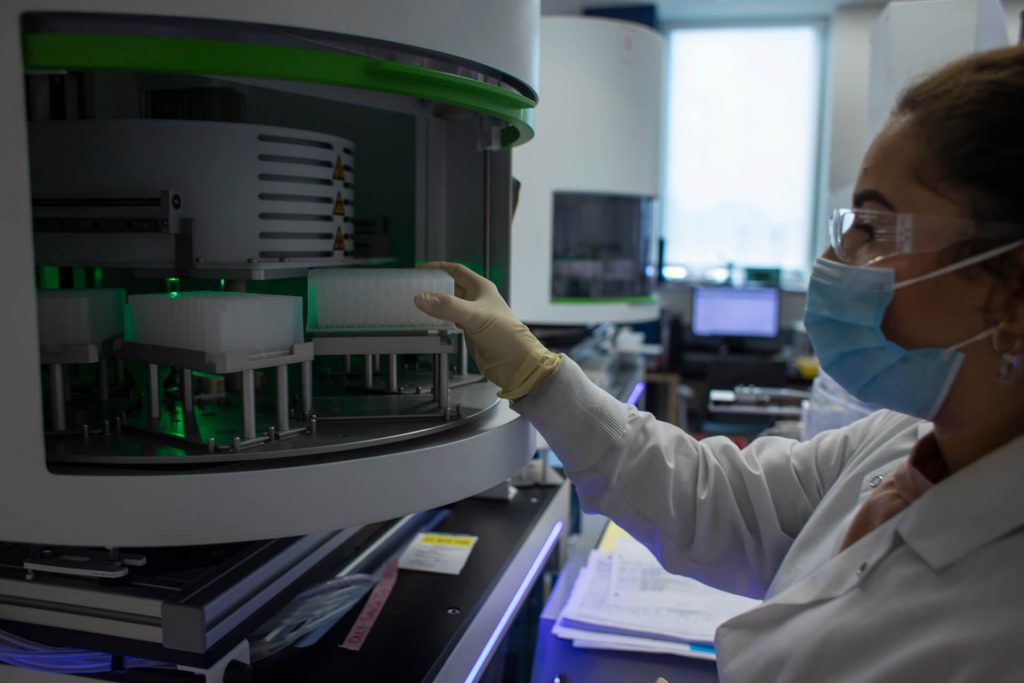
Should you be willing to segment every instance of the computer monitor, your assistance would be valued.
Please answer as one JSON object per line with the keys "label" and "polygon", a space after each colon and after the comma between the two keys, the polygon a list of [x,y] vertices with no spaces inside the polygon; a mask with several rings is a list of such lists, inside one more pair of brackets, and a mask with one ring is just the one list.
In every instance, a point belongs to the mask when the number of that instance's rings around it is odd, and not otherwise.
{"label": "computer monitor", "polygon": [[779,333],[779,289],[771,288],[696,287],[694,291],[691,322],[691,333],[697,337],[775,339]]}

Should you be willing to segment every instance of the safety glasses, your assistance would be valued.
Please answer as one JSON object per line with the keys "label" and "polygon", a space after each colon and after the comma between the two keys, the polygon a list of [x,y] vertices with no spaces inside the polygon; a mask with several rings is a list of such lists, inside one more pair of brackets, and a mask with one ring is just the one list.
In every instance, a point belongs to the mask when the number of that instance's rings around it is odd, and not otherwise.
{"label": "safety glasses", "polygon": [[834,252],[841,261],[853,265],[869,265],[895,255],[937,252],[968,238],[979,235],[995,243],[1024,237],[1024,225],[1004,223],[984,223],[957,217],[934,216],[858,209],[837,209],[832,214],[829,227],[830,242]]}

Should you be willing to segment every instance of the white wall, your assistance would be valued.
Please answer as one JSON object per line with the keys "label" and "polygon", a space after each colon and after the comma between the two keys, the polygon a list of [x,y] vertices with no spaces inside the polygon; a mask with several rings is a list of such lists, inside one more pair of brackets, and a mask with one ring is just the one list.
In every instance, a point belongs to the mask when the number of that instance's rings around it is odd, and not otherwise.
{"label": "white wall", "polygon": [[[831,41],[832,46],[828,70],[832,96],[826,106],[831,109],[827,117],[826,144],[828,148],[827,184],[829,200],[849,201],[844,196],[855,181],[861,159],[870,141],[868,137],[868,104],[870,49],[870,37],[874,22],[885,3],[838,8],[833,16]],[[1010,43],[1017,42],[1020,23],[1020,13],[1024,8],[1024,0],[1003,0]]]}
{"label": "white wall", "polygon": [[1003,4],[1006,14],[1008,31],[1011,44],[1015,44],[1019,41],[1020,29],[1020,16],[1022,11],[1024,11],[1024,0],[1003,0]]}
{"label": "white wall", "polygon": [[830,85],[831,98],[826,104],[827,137],[825,143],[829,149],[827,185],[830,194],[853,183],[868,143],[867,134],[870,49],[870,34],[875,21],[884,5],[880,3],[875,5],[858,6],[838,9],[833,17],[831,35],[831,47],[827,72]]}

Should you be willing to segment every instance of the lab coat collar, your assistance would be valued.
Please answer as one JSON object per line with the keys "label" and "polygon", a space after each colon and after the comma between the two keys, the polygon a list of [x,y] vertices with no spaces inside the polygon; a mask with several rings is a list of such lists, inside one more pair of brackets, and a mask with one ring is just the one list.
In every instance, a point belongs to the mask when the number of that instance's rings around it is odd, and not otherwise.
{"label": "lab coat collar", "polygon": [[[986,544],[1003,536],[1024,525],[1024,500],[1019,489],[1024,478],[1024,435],[1014,439],[973,463],[938,483],[901,514],[895,531],[933,570],[941,570]],[[930,424],[919,425],[919,434],[929,432]]]}

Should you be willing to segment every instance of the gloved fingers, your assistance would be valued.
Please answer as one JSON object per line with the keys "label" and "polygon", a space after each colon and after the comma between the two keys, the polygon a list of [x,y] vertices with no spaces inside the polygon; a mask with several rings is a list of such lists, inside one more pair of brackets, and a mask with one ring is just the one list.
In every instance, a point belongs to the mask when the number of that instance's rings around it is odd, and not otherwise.
{"label": "gloved fingers", "polygon": [[430,261],[432,262],[427,262],[416,265],[416,269],[425,269],[444,270],[444,265],[451,265],[446,262],[440,261]]}
{"label": "gloved fingers", "polygon": [[[450,271],[455,269],[450,267],[456,265],[451,263],[440,261],[434,261],[432,262],[427,262],[416,266],[417,269],[428,269],[441,270],[451,275],[454,280],[454,276]],[[456,281],[454,287],[454,291],[455,295],[461,298],[468,298],[465,288]]]}
{"label": "gloved fingers", "polygon": [[489,284],[488,280],[477,274],[462,264],[440,261],[421,264],[417,268],[432,269],[439,269],[449,274],[455,280],[456,294],[465,299],[475,300],[483,287]]}
{"label": "gloved fingers", "polygon": [[434,317],[454,322],[461,327],[472,315],[475,311],[475,307],[469,302],[458,297],[440,293],[425,292],[417,294],[414,298],[414,305],[420,310]]}

